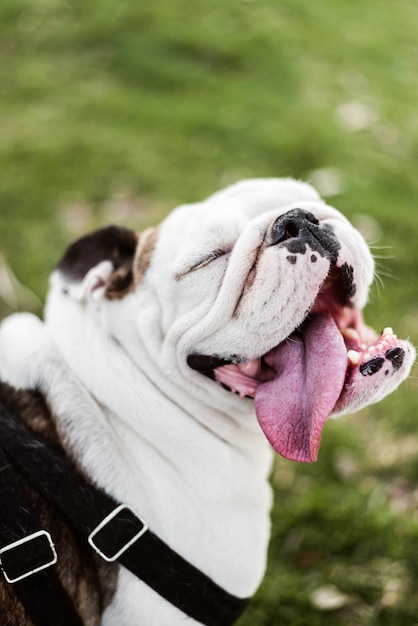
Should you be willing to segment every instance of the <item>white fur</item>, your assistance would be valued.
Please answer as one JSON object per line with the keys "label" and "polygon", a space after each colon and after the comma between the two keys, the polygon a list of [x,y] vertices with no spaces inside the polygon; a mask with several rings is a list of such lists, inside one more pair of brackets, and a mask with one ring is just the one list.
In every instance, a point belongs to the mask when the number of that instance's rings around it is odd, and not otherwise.
{"label": "white fur", "polygon": [[[257,424],[251,400],[240,400],[189,368],[185,360],[192,350],[245,355],[249,359],[272,348],[287,336],[303,318],[329,270],[329,262],[320,257],[314,267],[303,261],[292,267],[282,259],[285,253],[273,245],[259,260],[261,278],[242,296],[246,279],[267,229],[280,214],[295,206],[310,210],[321,220],[332,224],[342,244],[341,259],[355,266],[357,289],[355,305],[363,308],[373,276],[373,263],[365,242],[340,213],[322,202],[311,186],[289,180],[241,182],[197,205],[179,207],[162,224],[150,267],[136,291],[116,302],[103,299],[103,284],[111,270],[106,261],[90,271],[82,283],[71,283],[57,272],[52,278],[45,325],[30,315],[13,315],[0,329],[0,377],[17,387],[39,388],[46,395],[59,419],[59,426],[88,473],[112,495],[133,507],[159,536],[228,591],[244,598],[253,594],[260,582],[266,565],[271,495],[268,479],[272,454]],[[194,622],[122,568],[116,597],[104,615],[103,625],[174,626]],[[195,271],[190,269],[219,246],[234,250]],[[295,281],[300,286],[296,297],[294,293]]]}

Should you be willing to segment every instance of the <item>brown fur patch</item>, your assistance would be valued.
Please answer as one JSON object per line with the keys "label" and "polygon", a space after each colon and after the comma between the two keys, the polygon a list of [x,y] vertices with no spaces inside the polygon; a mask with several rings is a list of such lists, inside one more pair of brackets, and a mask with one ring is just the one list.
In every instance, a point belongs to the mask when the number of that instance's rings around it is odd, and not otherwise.
{"label": "brown fur patch", "polygon": [[152,256],[156,243],[158,235],[158,228],[150,228],[139,234],[138,244],[133,264],[133,269],[134,287],[136,287],[141,281],[151,261]]}
{"label": "brown fur patch", "polygon": [[108,281],[105,292],[105,297],[110,300],[121,299],[132,290],[134,284],[133,281],[133,273],[131,267],[121,267],[112,273]]}
{"label": "brown fur patch", "polygon": [[137,246],[137,235],[131,230],[120,226],[110,225],[86,235],[71,244],[67,249],[57,268],[64,275],[75,281],[82,281],[88,271],[103,261],[111,261],[115,270],[124,269],[130,270]]}
{"label": "brown fur patch", "polygon": [[[16,472],[16,477],[39,520],[42,527],[48,530],[52,535],[58,555],[58,561],[55,567],[60,580],[69,595],[86,626],[99,626],[102,614],[116,591],[118,567],[106,563],[91,550],[86,541],[80,538],[66,521],[32,486],[23,476]],[[0,381],[0,401],[7,410],[25,423],[28,427],[41,436],[50,444],[64,444],[57,432],[53,417],[44,399],[38,392],[17,390]],[[11,626],[32,626],[21,605],[17,600],[12,587],[0,575],[0,624]]]}
{"label": "brown fur patch", "polygon": [[60,272],[71,281],[82,281],[89,271],[102,261],[110,261],[113,266],[113,270],[107,282],[104,297],[110,300],[120,299],[136,288],[149,265],[157,237],[157,228],[150,228],[139,234],[120,226],[109,226],[93,232],[79,239],[69,246],[57,267]]}

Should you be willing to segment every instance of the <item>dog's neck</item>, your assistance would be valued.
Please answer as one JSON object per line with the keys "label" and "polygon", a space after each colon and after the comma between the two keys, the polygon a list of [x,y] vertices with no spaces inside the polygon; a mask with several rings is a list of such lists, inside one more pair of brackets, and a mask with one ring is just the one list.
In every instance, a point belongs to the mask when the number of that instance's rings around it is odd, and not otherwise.
{"label": "dog's neck", "polygon": [[157,384],[153,372],[155,365],[150,358],[142,371],[118,341],[106,336],[98,325],[78,318],[74,311],[62,310],[57,328],[51,315],[47,326],[22,318],[14,335],[20,339],[13,349],[15,364],[12,370],[20,372],[22,386],[38,387],[44,392],[55,414],[61,435],[88,474],[114,497],[131,505],[164,540],[230,592],[243,597],[254,594],[264,572],[269,530],[270,489],[267,482],[270,465],[270,452],[261,435],[254,429],[239,428],[235,419],[189,397],[186,411],[182,405],[184,391],[174,393],[169,382],[157,392],[149,392]]}

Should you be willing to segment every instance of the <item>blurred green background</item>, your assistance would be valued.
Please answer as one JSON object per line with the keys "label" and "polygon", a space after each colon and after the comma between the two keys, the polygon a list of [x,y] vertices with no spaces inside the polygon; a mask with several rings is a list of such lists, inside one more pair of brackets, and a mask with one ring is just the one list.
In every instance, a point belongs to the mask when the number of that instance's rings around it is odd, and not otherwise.
{"label": "blurred green background", "polygon": [[[393,325],[395,332],[417,343],[418,202],[418,3],[413,0],[382,0],[378,3],[295,0],[154,0],[144,3],[121,0],[1,0],[0,17],[0,317],[20,308],[41,312],[49,273],[67,244],[81,233],[110,221],[140,228],[158,222],[176,204],[200,199],[227,184],[251,176],[291,176],[313,182],[329,202],[347,214],[368,237],[378,262],[378,274],[365,317],[377,330]],[[310,467],[277,459],[272,479],[276,494],[269,565],[265,580],[239,626],[344,626],[379,625],[408,626],[418,624],[418,386],[415,370],[411,379],[387,400],[356,415],[326,424],[319,461]]]}

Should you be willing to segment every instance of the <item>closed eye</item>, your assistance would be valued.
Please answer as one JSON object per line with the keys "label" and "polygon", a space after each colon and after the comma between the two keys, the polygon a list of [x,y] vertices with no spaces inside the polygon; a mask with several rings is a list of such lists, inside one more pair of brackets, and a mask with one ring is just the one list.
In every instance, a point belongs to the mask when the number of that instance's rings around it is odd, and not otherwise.
{"label": "closed eye", "polygon": [[176,274],[174,279],[179,280],[184,276],[192,272],[202,268],[208,265],[212,262],[221,257],[229,253],[230,250],[221,249],[217,249],[208,254],[201,258],[190,266]]}

